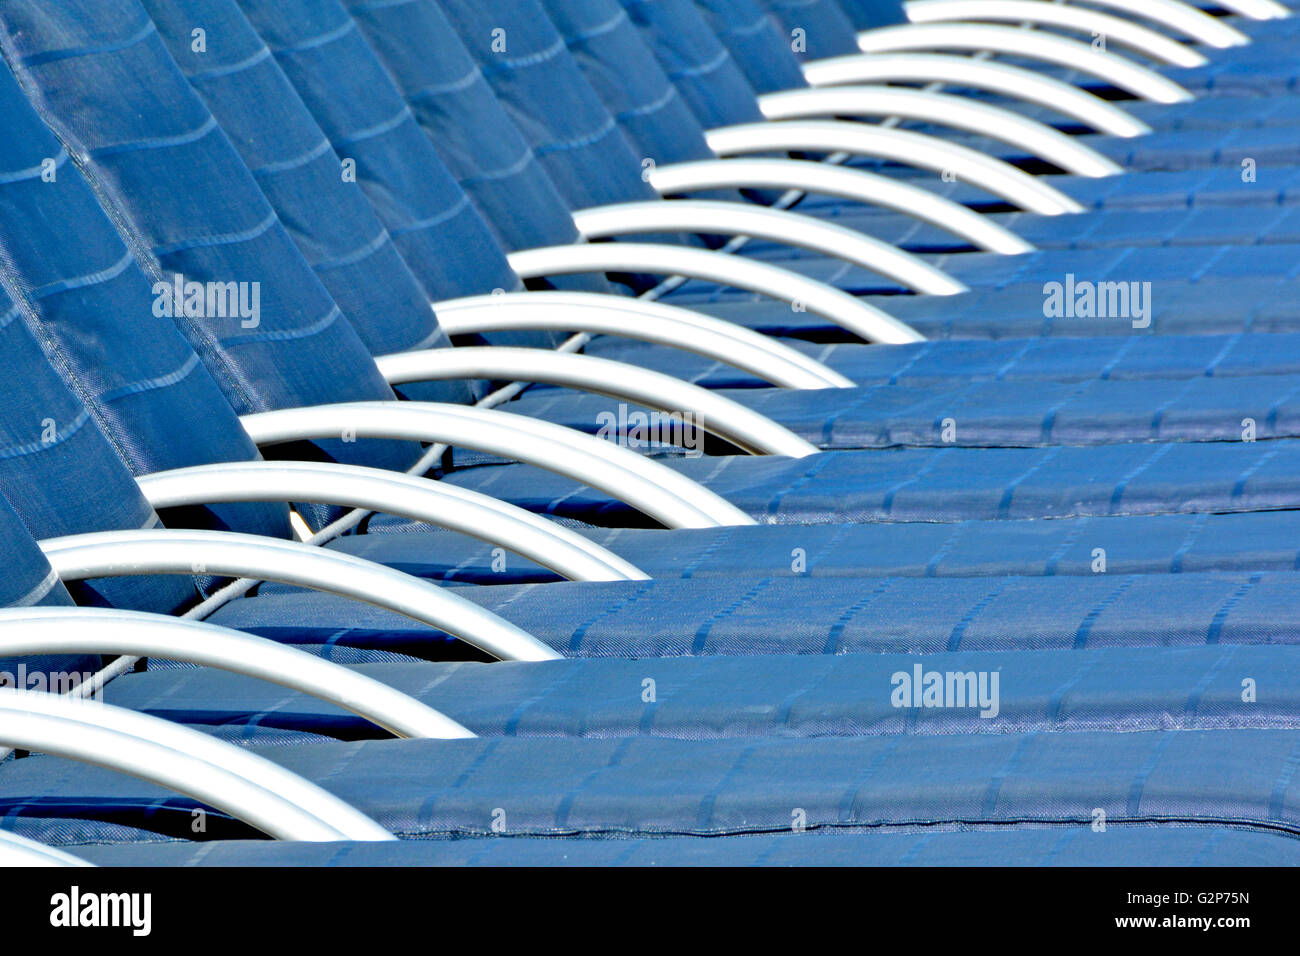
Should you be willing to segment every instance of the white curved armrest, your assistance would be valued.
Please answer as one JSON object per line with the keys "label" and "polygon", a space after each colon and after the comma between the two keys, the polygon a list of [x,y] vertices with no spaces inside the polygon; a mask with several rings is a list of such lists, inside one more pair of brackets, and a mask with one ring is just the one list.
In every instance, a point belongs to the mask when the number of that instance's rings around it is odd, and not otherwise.
{"label": "white curved armrest", "polygon": [[327,701],[354,713],[400,737],[452,739],[476,736],[459,723],[408,695],[353,670],[314,655],[263,638],[211,624],[150,613],[102,608],[41,607],[0,610],[0,657],[45,654],[83,654],[128,655],[179,660],[228,671],[270,682]]}
{"label": "white curved armrest", "polygon": [[706,488],[662,464],[607,441],[557,425],[506,412],[427,402],[357,402],[278,410],[242,416],[241,421],[254,443],[262,445],[347,434],[360,438],[385,438],[442,443],[513,459],[561,474],[597,489],[672,527],[713,527],[736,524],[755,524],[754,519]]}
{"label": "white curved armrest", "polygon": [[245,461],[182,468],[136,478],[142,491],[155,510],[210,502],[257,501],[315,502],[364,509],[430,523],[497,544],[575,581],[646,580],[646,575],[629,562],[565,526],[505,502],[459,486],[381,469],[327,462]]}
{"label": "white curved armrest", "polygon": [[588,272],[619,272],[679,275],[713,282],[766,295],[821,316],[867,340],[894,344],[924,340],[916,331],[881,310],[824,283],[771,264],[731,254],[694,248],[646,243],[612,242],[545,247],[511,253],[507,259],[516,273],[525,278]]}
{"label": "white curved armrest", "polygon": [[178,724],[103,703],[41,692],[0,689],[0,745],[41,752],[121,772],[178,792],[220,809],[276,838],[301,841],[392,840],[394,836],[365,815],[318,786],[249,751]]}
{"label": "white curved armrest", "polygon": [[933,136],[905,130],[853,122],[817,120],[753,123],[707,130],[706,143],[719,155],[788,151],[841,152],[887,160],[950,175],[958,181],[970,183],[1025,210],[1044,215],[1058,215],[1083,211],[1081,204],[1039,179],[1001,160]]}
{"label": "white curved armrest", "polygon": [[1253,20],[1286,19],[1293,15],[1293,11],[1288,7],[1274,0],[1216,0],[1216,5],[1231,12]]}
{"label": "white curved armrest", "polygon": [[808,83],[816,87],[863,83],[938,83],[954,87],[978,89],[1052,109],[1101,133],[1128,138],[1150,133],[1152,129],[1117,105],[1063,81],[1022,67],[991,60],[979,60],[963,55],[915,52],[844,55],[805,63],[802,71]]}
{"label": "white curved armrest", "polygon": [[991,219],[967,207],[903,180],[863,170],[803,160],[736,157],[657,166],[650,174],[650,184],[661,194],[668,195],[719,188],[797,190],[808,193],[828,195],[895,210],[946,230],[981,249],[1002,254],[1020,254],[1034,250],[1034,246]]}
{"label": "white curved armrest", "polygon": [[341,552],[256,535],[227,532],[164,529],[100,532],[51,538],[37,542],[62,580],[146,574],[207,574],[275,581],[334,593],[380,607],[440,629],[496,657],[509,660],[551,660],[562,656],[523,630],[453,592],[410,575]]}
{"label": "white curved armrest", "polygon": [[1082,33],[1089,36],[1105,36],[1107,42],[1130,49],[1167,65],[1191,68],[1205,65],[1208,61],[1204,55],[1156,31],[1120,17],[1062,3],[1046,3],[1039,0],[909,0],[903,9],[912,23],[991,21],[1039,24]]}
{"label": "white curved armrest", "polygon": [[[1179,0],[1088,0],[1091,4],[1116,10],[1126,15],[1141,18],[1161,25],[1174,33],[1186,36],[1198,43],[1215,48],[1225,48],[1248,45],[1251,41],[1248,36],[1233,27],[1224,19],[1210,15],[1200,8]],[[1228,4],[1222,4],[1226,10]]]}
{"label": "white curved armrest", "polygon": [[760,109],[769,120],[846,116],[892,116],[944,126],[984,135],[1009,144],[1075,175],[1097,178],[1119,174],[1123,168],[1076,137],[1068,136],[1042,123],[1007,109],[952,94],[888,86],[857,85],[791,90],[759,97]]}
{"label": "white curved armrest", "polygon": [[1026,30],[1003,25],[968,23],[935,23],[931,24],[904,24],[865,31],[857,35],[859,50],[868,53],[953,49],[990,52],[1043,61],[1091,75],[1144,100],[1162,103],[1186,102],[1193,99],[1192,94],[1180,85],[1146,67],[1110,52],[1105,52],[1073,39],[1036,30]]}
{"label": "white curved armrest", "polygon": [[0,829],[0,868],[15,867],[91,867],[95,865],[64,851],[27,838],[7,830]]}
{"label": "white curved armrest", "polygon": [[389,384],[429,380],[484,379],[546,383],[589,391],[671,413],[680,412],[692,417],[699,427],[755,454],[773,454],[799,458],[819,453],[818,448],[769,418],[716,393],[665,374],[598,357],[560,353],[545,349],[497,347],[458,347],[397,353],[376,358],[376,364]]}
{"label": "white curved armrest", "polygon": [[968,291],[966,286],[932,264],[893,245],[828,221],[797,213],[742,203],[708,200],[676,200],[669,202],[656,200],[592,207],[572,213],[579,232],[589,240],[636,233],[677,232],[754,237],[801,248],[846,261],[894,280],[913,291],[924,294],[947,295]]}
{"label": "white curved armrest", "polygon": [[610,294],[553,290],[476,296],[441,301],[433,305],[441,326],[449,336],[516,330],[562,330],[619,336],[689,351],[742,370],[779,387],[806,389],[852,387],[855,383],[821,363],[779,341],[722,319],[657,301]]}

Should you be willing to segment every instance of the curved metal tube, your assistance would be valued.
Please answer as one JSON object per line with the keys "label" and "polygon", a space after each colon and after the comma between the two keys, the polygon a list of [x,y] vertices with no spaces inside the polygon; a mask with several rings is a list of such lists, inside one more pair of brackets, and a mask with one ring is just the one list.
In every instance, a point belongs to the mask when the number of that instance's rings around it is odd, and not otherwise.
{"label": "curved metal tube", "polygon": [[647,574],[612,552],[563,525],[471,489],[387,470],[329,462],[245,461],[182,468],[140,477],[136,482],[155,509],[222,501],[288,501],[325,503],[369,510],[425,522],[466,534],[518,553],[569,579],[589,581],[647,580]]}
{"label": "curved metal tube", "polygon": [[1092,4],[1116,10],[1160,24],[1203,45],[1216,48],[1225,48],[1248,45],[1251,41],[1249,37],[1220,18],[1209,15],[1205,11],[1182,0],[1088,0]]}
{"label": "curved metal tube", "polygon": [[1096,50],[1086,43],[1038,30],[1027,30],[1002,25],[971,23],[934,23],[930,24],[905,24],[863,31],[857,35],[858,47],[865,53],[959,49],[990,52],[1043,61],[1091,75],[1146,101],[1164,103],[1188,102],[1194,98],[1187,89],[1150,69],[1113,53]]}
{"label": "curved metal tube", "polygon": [[0,868],[15,867],[94,867],[92,863],[61,850],[6,830],[0,829]]}
{"label": "curved metal tube", "polygon": [[906,14],[912,23],[996,21],[1039,24],[1106,38],[1107,44],[1114,43],[1171,66],[1198,67],[1209,62],[1203,54],[1156,31],[1120,17],[1062,3],[1045,3],[1040,0],[910,0],[905,5]]}
{"label": "curved metal tube", "polygon": [[1003,161],[966,147],[921,133],[854,122],[813,120],[809,121],[764,122],[717,128],[705,132],[708,146],[719,155],[778,151],[843,152],[878,158],[948,174],[983,189],[1027,211],[1049,216],[1080,212],[1084,208],[1073,199],[1039,179]]}
{"label": "curved metal tube", "polygon": [[977,133],[1012,145],[1059,167],[1067,173],[1092,178],[1099,178],[1119,174],[1123,168],[1076,137],[1068,136],[1047,125],[1004,108],[965,97],[930,91],[884,86],[858,85],[827,88],[797,89],[759,96],[759,107],[769,120],[843,116],[895,116],[908,120],[916,120]]}
{"label": "curved metal tube", "polygon": [[450,739],[475,737],[471,731],[443,714],[408,695],[360,673],[305,652],[229,628],[152,613],[103,608],[38,607],[0,610],[0,657],[34,654],[123,654],[185,661],[263,680],[333,703],[401,737]]}
{"label": "curved metal tube", "polygon": [[1007,228],[963,205],[902,180],[858,169],[795,159],[729,158],[657,166],[650,173],[649,181],[653,188],[665,195],[680,194],[696,190],[726,188],[757,188],[801,191],[835,196],[857,202],[892,209],[946,230],[980,249],[1010,255],[1032,252],[1035,247]]}
{"label": "curved metal tube", "polygon": [[687,309],[645,299],[588,292],[565,292],[556,290],[467,297],[437,302],[434,307],[441,326],[450,335],[515,330],[563,330],[619,336],[685,350],[740,369],[783,388],[814,389],[830,387],[853,387],[855,383],[826,366],[783,343],[739,325]]}
{"label": "curved metal tube", "polygon": [[735,202],[707,200],[675,200],[670,202],[656,201],[612,204],[575,211],[572,216],[580,233],[589,240],[635,233],[676,232],[727,235],[743,235],[798,247],[843,260],[889,278],[920,294],[947,295],[968,291],[968,287],[930,263],[891,244],[833,223],[798,213]]}
{"label": "curved metal tube", "polygon": [[331,592],[380,607],[440,629],[496,657],[508,660],[552,660],[562,656],[528,633],[450,590],[393,569],[336,551],[256,535],[214,531],[156,529],[88,533],[46,539],[38,543],[61,580],[162,573],[185,574],[201,573],[268,580]]}
{"label": "curved metal tube", "polygon": [[537,382],[585,390],[667,412],[680,412],[697,417],[697,426],[754,454],[771,454],[800,458],[819,453],[818,448],[768,417],[716,393],[665,374],[597,357],[555,352],[547,349],[511,348],[502,346],[420,350],[379,357],[375,361],[388,384],[430,380],[480,379]]}
{"label": "curved metal tube", "polygon": [[357,402],[278,410],[242,416],[241,421],[254,442],[260,445],[349,434],[361,438],[382,438],[445,443],[517,460],[569,477],[626,503],[670,527],[711,527],[755,524],[754,519],[713,492],[664,465],[602,439],[550,423],[500,411],[425,402]]}
{"label": "curved metal tube", "polygon": [[376,841],[396,839],[372,819],[316,785],[251,752],[185,726],[104,703],[39,692],[4,689],[0,691],[0,745],[36,751],[118,771],[182,793],[225,812],[278,839],[309,841],[363,840]]}
{"label": "curved metal tube", "polygon": [[1101,133],[1127,138],[1150,134],[1151,128],[1115,104],[1053,77],[1010,64],[958,55],[930,53],[884,53],[847,55],[805,63],[802,71],[809,85],[820,86],[880,82],[906,82],[939,83],[956,87],[979,89],[1052,109]]}
{"label": "curved metal tube", "polygon": [[1217,0],[1217,6],[1247,18],[1255,20],[1286,19],[1293,15],[1293,11],[1286,6],[1273,0]]}
{"label": "curved metal tube", "polygon": [[545,247],[508,254],[509,265],[523,278],[572,273],[597,272],[659,273],[669,275],[682,275],[751,291],[806,308],[869,341],[897,344],[924,340],[922,335],[886,313],[838,289],[792,271],[752,259],[715,251],[647,243],[612,242]]}

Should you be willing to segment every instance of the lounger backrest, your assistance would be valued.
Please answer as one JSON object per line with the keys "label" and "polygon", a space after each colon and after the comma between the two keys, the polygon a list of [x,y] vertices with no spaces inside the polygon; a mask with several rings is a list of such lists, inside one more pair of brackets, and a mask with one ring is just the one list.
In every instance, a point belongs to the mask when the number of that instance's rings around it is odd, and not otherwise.
{"label": "lounger backrest", "polygon": [[[140,262],[164,295],[167,281],[180,277],[208,295],[201,308],[176,308],[173,319],[216,380],[230,405],[239,413],[343,401],[394,398],[359,337],[293,243],[236,150],[172,60],[147,13],[135,0],[70,0],[53,8],[33,0],[19,0],[0,11],[5,55],[42,117],[76,159]],[[407,467],[420,453],[411,443],[346,441],[341,438],[286,452],[391,468]],[[111,369],[128,360],[132,343],[117,334],[101,342],[101,361]],[[213,422],[191,416],[167,440],[182,443]],[[86,313],[78,318],[84,332],[104,319]],[[308,510],[312,520],[322,521],[333,511]],[[176,392],[189,386],[187,377],[175,383]],[[236,293],[241,309],[230,306]]]}
{"label": "lounger backrest", "polygon": [[656,194],[642,176],[642,155],[632,144],[570,55],[564,40],[536,0],[447,0],[440,5],[492,88],[571,208],[578,209],[618,202],[655,199]]}
{"label": "lounger backrest", "polygon": [[[0,238],[0,373],[6,386],[0,394],[0,500],[8,499],[0,509],[0,539],[5,542],[0,596],[4,604],[67,603],[63,590],[31,539],[107,530],[132,530],[154,526],[158,518],[143,497],[118,453],[99,428],[96,417],[60,377],[48,360],[61,360],[59,342],[44,322],[34,319],[93,298],[93,287],[105,284],[92,278],[82,287],[56,279],[33,289],[21,288],[8,264],[12,261],[9,244]],[[176,577],[121,578],[84,582],[73,587],[82,602],[172,612],[197,596],[190,582]],[[0,150],[0,229],[16,223],[20,228],[34,220],[15,219],[13,194],[27,183],[7,152]],[[12,111],[0,106],[0,123],[8,130]]]}
{"label": "lounger backrest", "polygon": [[543,8],[563,38],[574,61],[623,131],[644,164],[647,159],[660,164],[713,158],[702,128],[617,0],[540,0]]}
{"label": "lounger backrest", "polygon": [[[0,538],[5,545],[0,561],[0,607],[67,606],[73,602],[8,500],[0,494]],[[63,690],[98,670],[102,662],[98,655],[30,655],[21,657],[0,657],[0,686],[39,690]]]}
{"label": "lounger backrest", "polygon": [[835,0],[759,0],[762,4],[792,38],[801,41],[792,47],[798,58],[808,60],[858,53],[853,22]]}
{"label": "lounger backrest", "polygon": [[[7,422],[14,430],[15,454],[0,459],[0,475],[15,505],[37,537],[103,530],[140,528],[156,519],[136,488],[132,476],[191,465],[255,458],[257,454],[215,382],[168,316],[158,316],[151,282],[104,213],[72,157],[43,124],[6,65],[0,63],[0,119],[8,135],[0,143],[0,281],[8,291],[4,314]],[[187,515],[194,524],[287,535],[287,509],[270,505],[225,505]]]}
{"label": "lounger backrest", "polygon": [[690,0],[622,0],[623,5],[648,42],[666,72],[705,129],[762,120],[755,92],[729,51],[712,31],[701,13]]}
{"label": "lounger backrest", "polygon": [[907,22],[902,0],[838,0],[839,6],[858,31]]}
{"label": "lounger backrest", "polygon": [[795,51],[801,38],[786,31],[777,19],[764,10],[759,0],[695,0],[696,5],[715,34],[727,49],[751,86],[759,94],[807,86]]}
{"label": "lounger backrest", "polygon": [[[232,0],[147,0],[143,3],[171,55],[239,152],[294,243],[373,355],[449,345],[429,306],[431,296],[407,264],[362,191],[370,169],[344,163],[295,92],[266,47]],[[424,383],[407,390],[410,397],[425,400],[467,402],[470,393],[463,383]],[[445,208],[430,206],[418,212],[432,217],[445,214]],[[196,44],[193,31],[198,24],[205,31],[204,42]]]}
{"label": "lounger backrest", "polygon": [[[437,5],[427,0],[398,4],[353,3],[346,12],[336,1],[306,4],[294,2],[241,4],[273,49],[281,36],[295,36],[294,23],[302,23],[300,31],[345,30],[346,22],[337,19],[348,12],[397,87],[435,149],[509,251],[574,242],[579,238],[568,208],[522,136],[509,118],[459,37]],[[610,291],[603,277],[574,276],[561,283],[568,288]]]}
{"label": "lounger backrest", "polygon": [[[277,83],[267,82],[257,95],[275,102],[289,97],[304,139],[333,144],[333,179],[340,181],[340,168],[356,180],[340,184],[368,203],[394,237],[396,247],[421,285],[427,301],[522,288],[522,283],[509,266],[501,242],[452,176],[364,38],[340,7],[314,8],[316,23],[294,18],[286,28],[279,27],[284,11],[277,6],[268,19],[254,4],[249,9],[267,33],[261,37],[233,0],[209,0],[200,4],[153,4],[173,10],[196,6],[231,9],[239,16],[241,30],[273,54],[257,65],[261,74],[276,74]],[[332,190],[299,200],[316,208],[320,217],[333,220]],[[508,334],[492,341],[543,346],[556,344],[550,335]],[[164,27],[164,34],[178,33],[181,63],[203,59],[189,50],[182,21],[180,28]],[[257,126],[272,141],[279,133],[261,119],[235,117],[242,126]],[[409,398],[436,399],[436,385],[402,389]],[[364,297],[366,285],[382,282],[382,277],[368,272],[357,276]],[[314,225],[294,212],[306,231]],[[321,12],[330,14],[317,34]]]}

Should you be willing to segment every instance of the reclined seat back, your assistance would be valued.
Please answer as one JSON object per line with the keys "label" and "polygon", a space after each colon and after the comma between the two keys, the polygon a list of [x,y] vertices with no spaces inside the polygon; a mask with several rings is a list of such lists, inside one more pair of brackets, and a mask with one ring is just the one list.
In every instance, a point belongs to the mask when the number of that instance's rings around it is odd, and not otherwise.
{"label": "reclined seat back", "polygon": [[786,34],[801,41],[793,46],[794,51],[802,59],[810,60],[857,53],[853,22],[835,0],[759,0],[772,18],[781,24]]}
{"label": "reclined seat back", "polygon": [[[237,150],[299,250],[373,355],[448,344],[429,307],[431,292],[409,268],[395,240],[367,201],[370,166],[363,154],[349,155],[345,164],[310,115],[272,57],[232,0],[186,0],[144,4],[169,52]],[[422,208],[407,208],[405,195],[394,197],[406,224],[416,217],[445,219],[455,198],[430,189],[420,196]],[[452,382],[410,388],[411,397],[439,401],[469,401],[468,388]],[[444,272],[437,260],[423,263],[432,286],[444,285],[450,276],[428,272],[429,267]],[[444,172],[442,193],[460,191]],[[206,31],[200,43],[192,36],[195,23]]]}
{"label": "reclined seat back", "polygon": [[670,78],[705,129],[762,120],[755,93],[741,68],[710,28],[706,20],[690,0],[622,0],[624,6]]}
{"label": "reclined seat back", "polygon": [[[169,317],[157,315],[159,299],[138,260],[101,209],[78,164],[41,121],[6,65],[0,65],[0,123],[7,133],[0,145],[0,291],[4,346],[0,354],[7,381],[2,419],[11,432],[12,454],[0,456],[0,483],[35,537],[149,526],[158,520],[137,489],[132,476],[191,465],[256,458],[257,453],[218,386]],[[288,535],[287,511],[282,505],[220,505],[187,514],[189,524]],[[170,610],[193,591],[156,586],[157,597],[144,605]]]}
{"label": "reclined seat back", "polygon": [[[356,6],[351,18],[338,2],[241,3],[271,48],[289,47],[295,37],[332,30],[345,37],[353,21],[442,159],[509,251],[575,242],[579,237],[565,202],[505,110],[441,10],[432,2]],[[570,276],[553,284],[574,290],[611,291],[611,286],[600,276]],[[313,109],[322,124],[322,102]],[[332,44],[321,43],[318,48],[325,53]],[[334,73],[336,84],[348,79]],[[307,64],[300,57],[295,66]]]}
{"label": "reclined seat back", "polygon": [[[73,156],[146,275],[141,305],[128,315],[158,323],[160,312],[181,331],[237,414],[331,402],[394,399],[353,327],[299,252],[230,141],[172,61],[146,12],[135,0],[77,0],[52,9],[33,1],[10,4],[0,16],[5,56],[46,123]],[[155,451],[196,440],[195,433],[219,433],[222,441],[241,442],[239,454],[210,456],[208,462],[253,455],[239,425],[201,377],[178,373],[166,397],[169,427],[150,434],[129,427],[122,433]],[[300,444],[280,451],[295,458],[312,457],[390,468],[406,468],[420,456],[418,445],[395,442],[350,442],[342,439]],[[126,332],[94,340],[88,330],[100,327],[105,317],[83,309],[68,319],[84,367],[129,368],[143,347],[125,316]],[[168,308],[177,275],[198,292],[197,308]],[[337,509],[304,508],[304,518],[317,525],[337,514]],[[221,290],[237,290],[245,310],[222,308]],[[189,409],[180,394],[191,388],[201,390]],[[193,367],[174,360],[167,371]]]}
{"label": "reclined seat back", "polygon": [[798,44],[798,37],[783,29],[776,19],[766,12],[759,0],[696,0],[696,6],[718,39],[726,48],[753,89],[761,94],[807,86],[798,59],[793,51]]}
{"label": "reclined seat back", "polygon": [[[177,3],[152,1],[144,4],[174,59],[234,145],[304,258],[374,355],[450,345],[430,308],[431,301],[498,287],[520,287],[494,237],[439,160],[408,112],[396,116],[379,97],[351,98],[332,113],[347,115],[349,106],[361,105],[363,128],[322,131],[275,59],[232,0],[187,0]],[[469,382],[414,383],[401,391],[407,398],[468,404],[473,398]],[[428,154],[418,174],[399,179],[384,175],[387,155]],[[213,42],[196,43],[191,32],[194,23],[208,24]],[[446,237],[442,255],[431,237],[434,232]]]}
{"label": "reclined seat back", "polygon": [[[0,607],[70,606],[73,602],[8,500],[0,494],[0,539],[6,544],[0,562]],[[31,655],[10,658],[0,657],[0,687],[61,692],[78,683],[99,669],[101,662],[99,655],[61,655]]]}

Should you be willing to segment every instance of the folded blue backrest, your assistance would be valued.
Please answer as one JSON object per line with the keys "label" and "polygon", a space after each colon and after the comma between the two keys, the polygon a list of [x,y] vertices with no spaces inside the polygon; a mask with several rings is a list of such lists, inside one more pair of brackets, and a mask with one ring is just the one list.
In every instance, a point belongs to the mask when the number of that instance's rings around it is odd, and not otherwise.
{"label": "folded blue backrest", "polygon": [[724,45],[756,92],[765,93],[807,86],[798,60],[793,51],[800,39],[787,31],[763,9],[758,0],[695,0],[696,5],[717,37]]}
{"label": "folded blue backrest", "polygon": [[617,0],[542,0],[542,6],[564,39],[574,59],[641,158],[659,164],[714,158],[704,139],[704,131]]}
{"label": "folded blue backrest", "polygon": [[[13,476],[14,501],[24,510],[46,493],[16,491],[29,483],[58,484],[53,472],[70,468],[72,481],[93,467],[88,458],[104,454],[122,474],[92,483],[100,497],[88,499],[68,488],[48,498],[49,513],[30,525],[38,535],[138,527],[153,516],[135,491],[130,476],[197,464],[254,458],[258,454],[214,381],[169,318],[156,315],[151,282],[103,212],[76,163],[35,113],[7,66],[0,64],[0,120],[8,134],[0,144],[0,266],[17,305],[9,315],[10,402],[15,403],[13,419],[30,441],[42,433],[42,420],[52,421],[45,447],[72,435],[72,419],[87,415],[96,437],[76,461],[30,456],[25,466],[40,470]],[[287,510],[282,506],[234,503],[191,513],[192,522],[211,527],[236,527],[268,534],[288,534]],[[30,411],[18,413],[21,403],[30,403]]]}
{"label": "folded blue backrest", "polygon": [[[41,323],[32,319],[32,307],[3,264],[9,253],[0,249],[0,372],[7,387],[0,393],[0,495],[8,498],[18,515],[10,522],[9,503],[0,509],[0,531],[6,544],[6,565],[0,592],[6,603],[36,603],[43,588],[63,589],[47,579],[50,570],[28,539],[107,530],[133,530],[154,525],[158,519],[88,409],[64,383],[46,358],[62,361],[56,342]],[[173,612],[196,597],[190,582],[174,577],[122,578],[79,583],[74,589],[83,602]],[[14,184],[0,173],[0,225],[10,224],[4,199]],[[57,283],[45,287],[49,298],[65,298]]]}
{"label": "folded blue backrest", "polygon": [[[0,607],[63,606],[72,605],[72,600],[6,498],[0,493],[0,539],[6,543],[0,563]],[[22,689],[47,690],[69,678],[77,684],[84,675],[95,672],[102,662],[98,655],[27,655],[20,657],[0,658],[0,687],[15,687]]]}
{"label": "folded blue backrest", "polygon": [[[395,4],[382,1],[349,4],[354,21],[391,76],[438,153],[509,250],[570,243],[579,238],[567,206],[509,118],[445,15],[432,0]],[[292,30],[305,37],[346,29],[338,20],[342,8],[333,0],[242,5],[273,49],[279,32]],[[607,292],[611,288],[602,276],[573,276],[554,283],[568,288]]]}
{"label": "folded blue backrest", "polygon": [[796,54],[802,59],[810,60],[858,53],[852,21],[834,0],[761,0],[762,4],[784,27],[787,32],[803,41],[795,47]]}
{"label": "folded blue backrest", "polygon": [[[449,345],[429,306],[430,292],[417,280],[368,202],[361,183],[370,180],[370,163],[349,157],[360,169],[344,163],[233,0],[149,0],[144,4],[176,61],[232,141],[297,246],[373,355]],[[471,394],[465,382],[415,383],[403,391],[412,399],[468,403]],[[195,45],[193,24],[204,24],[213,42]],[[445,208],[431,202],[421,213],[442,219]],[[447,284],[444,276],[429,276],[432,286]],[[423,134],[411,123],[417,143],[423,143]],[[459,189],[444,173],[445,184],[459,194]]]}
{"label": "folded blue backrest", "polygon": [[633,21],[642,31],[666,72],[705,129],[734,124],[759,121],[763,118],[757,106],[755,91],[730,53],[709,28],[708,23],[690,0],[621,0]]}
{"label": "folded blue backrest", "polygon": [[839,6],[853,24],[859,30],[863,30],[908,22],[903,10],[901,0],[839,0]]}
{"label": "folded blue backrest", "polygon": [[[284,407],[393,397],[359,338],[298,251],[229,140],[172,61],[145,10],[134,0],[71,0],[55,9],[24,0],[0,10],[7,57],[50,126],[79,158],[99,198],[152,278],[218,284],[237,283],[257,314],[185,314],[174,319],[238,413]],[[294,452],[399,469],[416,460],[419,447],[408,443],[328,441]],[[102,343],[100,361],[113,369],[131,360],[129,337],[115,334]],[[168,437],[174,444],[195,427],[192,415]],[[324,521],[335,511],[309,509],[309,520]],[[93,314],[79,317],[86,327],[103,320]]]}
{"label": "folded blue backrest", "polygon": [[[337,5],[313,10],[330,14],[322,35],[320,24],[307,17],[286,22],[281,6],[267,9],[249,2],[244,27],[256,37],[256,26],[266,32],[257,42],[268,44],[275,58],[264,63],[264,72],[276,74],[280,82],[262,91],[264,98],[294,100],[294,111],[316,142],[329,141],[342,162],[355,165],[357,188],[390,231],[399,252],[422,287],[426,303],[460,296],[519,289],[523,285],[509,266],[498,238],[452,177],[384,69],[354,25]],[[448,388],[464,389],[450,383],[429,383],[401,389],[408,398],[450,400]],[[547,346],[555,343],[550,334],[506,333],[491,339],[499,343]],[[327,220],[336,217],[329,192],[301,198]],[[359,278],[363,295],[376,295],[383,278],[368,272]],[[279,135],[270,124],[258,123],[265,136],[275,138]],[[218,0],[221,8],[237,7],[231,0]],[[321,226],[303,220],[303,232]]]}
{"label": "folded blue backrest", "polygon": [[616,202],[654,199],[657,195],[642,177],[642,160],[569,53],[564,40],[536,0],[498,0],[486,5],[479,0],[444,0],[441,6],[509,114],[567,202],[574,210]]}

